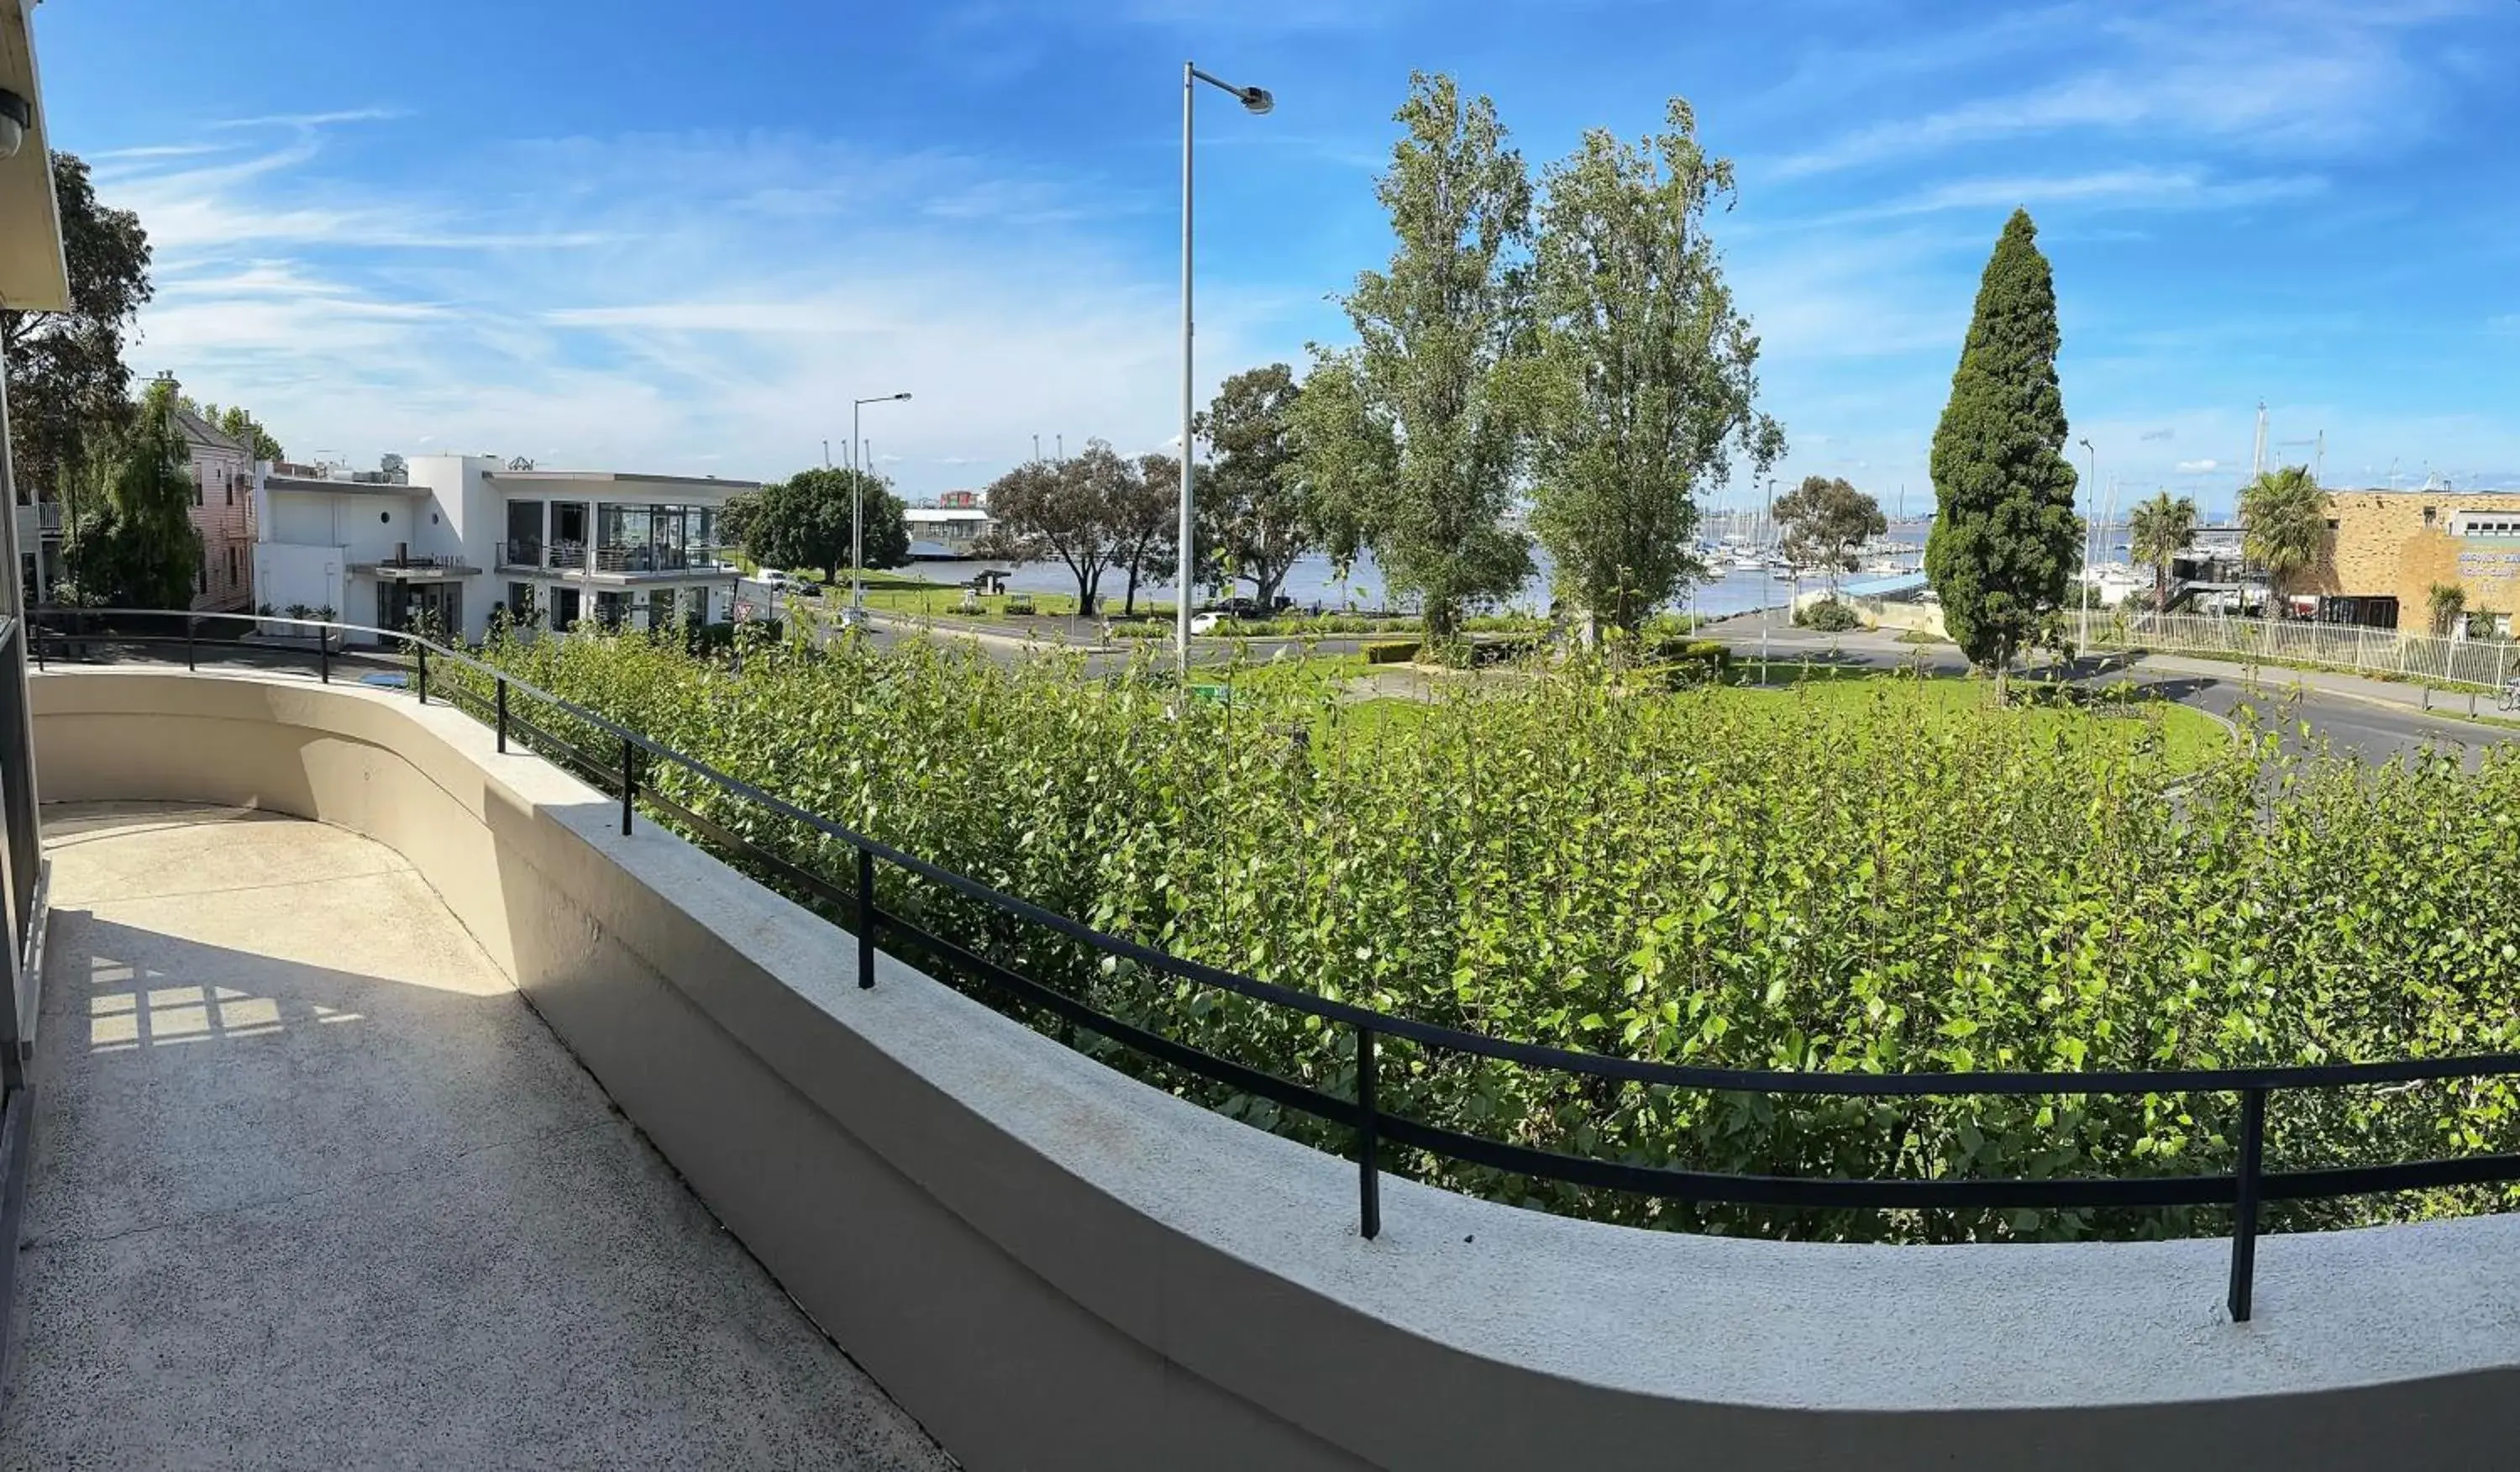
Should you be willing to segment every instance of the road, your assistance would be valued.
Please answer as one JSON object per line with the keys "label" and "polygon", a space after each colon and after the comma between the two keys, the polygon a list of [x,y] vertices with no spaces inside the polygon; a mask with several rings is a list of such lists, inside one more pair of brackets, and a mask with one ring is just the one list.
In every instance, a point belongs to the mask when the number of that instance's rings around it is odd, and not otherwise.
{"label": "road", "polygon": [[[2279,732],[2292,750],[2321,747],[2374,763],[2430,747],[2458,748],[2473,757],[2486,747],[2520,737],[2520,728],[2416,708],[2420,690],[2342,675],[2302,675],[2280,668],[2266,669],[2253,687],[2240,666],[2153,655],[2127,665],[2118,660],[2094,661],[2070,676],[2104,685],[2130,685],[2231,720],[2249,711]],[[1769,657],[1784,663],[1803,659],[1879,668],[1918,664],[1931,673],[1964,673],[1966,660],[1950,644],[1910,645],[1868,630],[1834,636],[1797,628],[1778,619],[1764,629]],[[1707,632],[1734,649],[1737,659],[1756,659],[1763,633],[1756,615],[1713,625]],[[2299,731],[2309,725],[2307,742]]]}

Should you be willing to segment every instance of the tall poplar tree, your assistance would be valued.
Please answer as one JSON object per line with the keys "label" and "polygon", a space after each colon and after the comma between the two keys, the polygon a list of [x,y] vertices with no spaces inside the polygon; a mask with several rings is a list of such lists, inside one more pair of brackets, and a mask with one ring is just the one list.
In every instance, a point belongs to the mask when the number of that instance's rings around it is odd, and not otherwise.
{"label": "tall poplar tree", "polygon": [[1418,73],[1396,119],[1406,129],[1376,189],[1398,242],[1385,272],[1365,271],[1342,302],[1361,344],[1338,353],[1322,350],[1291,414],[1301,484],[1311,488],[1334,557],[1370,548],[1391,590],[1419,596],[1430,644],[1450,638],[1466,610],[1513,594],[1533,570],[1527,536],[1505,526],[1522,449],[1508,382],[1511,364],[1527,345],[1528,274],[1517,259],[1529,234],[1531,183],[1488,98],[1463,103],[1451,76]]}
{"label": "tall poplar tree", "polygon": [[1597,622],[1631,631],[1701,569],[1692,549],[1702,494],[1728,478],[1736,453],[1764,472],[1783,450],[1780,429],[1756,407],[1758,339],[1734,304],[1706,222],[1710,210],[1731,206],[1734,177],[1730,160],[1710,159],[1699,144],[1689,105],[1676,98],[1668,105],[1667,131],[1637,146],[1593,129],[1575,154],[1549,168],[1534,263],[1540,344],[1524,380],[1533,443],[1534,529],[1552,556],[1558,592]]}
{"label": "tall poplar tree", "polygon": [[1996,673],[1999,700],[2005,696],[2010,664],[2066,599],[2068,583],[2080,567],[2083,522],[2075,511],[2077,477],[2063,450],[2068,432],[2055,366],[2060,341],[2050,265],[2036,246],[2036,228],[2025,209],[2009,217],[1983,275],[1972,321],[1930,453],[1939,511],[1926,547],[1925,568],[1942,607],[1949,634],[1973,663]]}

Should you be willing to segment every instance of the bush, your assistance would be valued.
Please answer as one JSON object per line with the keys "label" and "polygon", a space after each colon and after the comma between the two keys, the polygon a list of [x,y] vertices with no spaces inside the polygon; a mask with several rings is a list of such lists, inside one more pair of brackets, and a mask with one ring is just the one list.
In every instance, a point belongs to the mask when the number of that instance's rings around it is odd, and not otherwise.
{"label": "bush", "polygon": [[739,637],[749,638],[757,636],[760,643],[777,643],[782,639],[784,628],[783,621],[771,619],[742,621],[722,621],[684,625],[687,650],[695,655],[705,656],[726,653],[733,648]]}
{"label": "bush", "polygon": [[1362,658],[1369,665],[1406,664],[1416,661],[1422,646],[1418,640],[1404,641],[1386,641],[1367,643],[1361,647]]}
{"label": "bush", "polygon": [[1861,620],[1852,605],[1832,597],[1818,600],[1794,612],[1793,621],[1796,625],[1825,632],[1845,632],[1861,626]]}
{"label": "bush", "polygon": [[[632,637],[506,644],[493,657],[521,676],[874,837],[1102,930],[1271,982],[1522,1041],[1675,1062],[1819,1072],[2160,1069],[2495,1052],[2520,1047],[2520,882],[2505,824],[2520,803],[2520,749],[2410,755],[2379,767],[2299,753],[2264,734],[2185,775],[2176,803],[2162,799],[2161,736],[2138,710],[2110,715],[1979,703],[1947,683],[1889,678],[1775,691],[1713,687],[1638,700],[1579,667],[1450,689],[1430,705],[1351,707],[1302,669],[1236,683],[1233,707],[1182,701],[1161,659],[1107,676],[1069,657],[1005,662],[946,644],[772,646],[736,673]],[[2226,1094],[1871,1100],[1724,1095],[1557,1075],[1384,1038],[1384,1107],[1420,1122],[1597,1159],[1775,1175],[1935,1177],[2218,1174],[2232,1168],[2237,1104]],[[1119,964],[887,866],[883,907],[1134,1024],[1306,1085],[1343,1093],[1353,1077],[1353,1036],[1284,1010]],[[1655,1202],[1392,1150],[1387,1168],[1466,1193],[1638,1225],[1822,1239],[1960,1240],[2221,1233],[2228,1211],[1860,1213]],[[2268,1117],[2270,1170],[2520,1150],[2514,1086],[2495,1081],[2277,1097]],[[846,891],[848,851],[659,764],[663,794]],[[1349,1132],[1103,1046],[1110,1066],[1322,1149],[1346,1150]],[[2276,1227],[2385,1220],[2508,1206],[2512,1192],[2477,1187],[2272,1208]]]}

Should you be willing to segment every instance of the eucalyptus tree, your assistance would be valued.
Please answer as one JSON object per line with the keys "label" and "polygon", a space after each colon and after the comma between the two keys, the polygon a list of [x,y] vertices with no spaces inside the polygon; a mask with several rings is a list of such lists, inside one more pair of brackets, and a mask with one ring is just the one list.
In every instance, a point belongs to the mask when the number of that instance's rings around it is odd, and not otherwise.
{"label": "eucalyptus tree", "polygon": [[1773,509],[1784,556],[1798,567],[1821,569],[1834,597],[1838,575],[1859,566],[1858,553],[1865,543],[1887,532],[1887,521],[1876,500],[1843,479],[1815,476],[1807,477],[1796,489],[1777,501]]}
{"label": "eucalyptus tree", "polygon": [[1076,580],[1079,615],[1090,616],[1098,610],[1102,574],[1122,566],[1128,544],[1128,519],[1123,501],[1135,469],[1102,440],[1095,438],[1080,455],[1054,460],[1037,459],[1015,467],[991,484],[987,499],[996,533],[982,555],[1024,561],[1058,561]]}
{"label": "eucalyptus tree", "polygon": [[[1214,462],[1200,473],[1196,488],[1200,563],[1217,581],[1249,581],[1260,604],[1273,603],[1293,564],[1319,544],[1318,519],[1311,505],[1311,481],[1297,473],[1291,417],[1302,390],[1286,363],[1272,363],[1236,374],[1225,381],[1199,424],[1199,434],[1212,447]],[[1146,466],[1152,484],[1153,466]]]}

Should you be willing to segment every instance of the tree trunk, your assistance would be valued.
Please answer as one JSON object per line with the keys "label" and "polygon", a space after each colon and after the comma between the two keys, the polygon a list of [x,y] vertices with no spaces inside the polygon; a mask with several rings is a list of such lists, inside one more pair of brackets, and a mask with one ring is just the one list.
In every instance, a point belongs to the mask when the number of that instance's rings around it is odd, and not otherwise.
{"label": "tree trunk", "polygon": [[2008,650],[2000,652],[1995,667],[1996,703],[2001,708],[2008,705],[2009,668],[2010,658]]}
{"label": "tree trunk", "polygon": [[1078,617],[1092,617],[1096,610],[1095,585],[1099,579],[1080,572],[1076,575],[1078,581]]}
{"label": "tree trunk", "polygon": [[1134,603],[1139,582],[1140,573],[1139,564],[1132,560],[1128,570],[1128,577],[1124,600],[1124,617],[1135,617]]}
{"label": "tree trunk", "polygon": [[[1421,616],[1422,641],[1428,648],[1448,641],[1454,636],[1456,623],[1455,611],[1449,602],[1428,597],[1424,602]],[[1387,589],[1384,602],[1390,602]]]}

